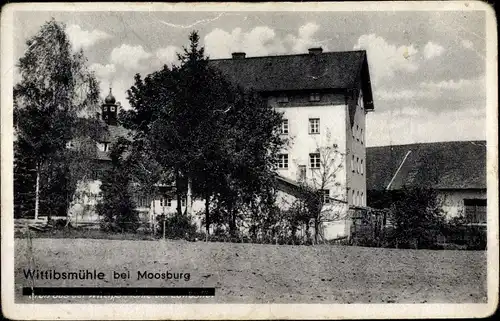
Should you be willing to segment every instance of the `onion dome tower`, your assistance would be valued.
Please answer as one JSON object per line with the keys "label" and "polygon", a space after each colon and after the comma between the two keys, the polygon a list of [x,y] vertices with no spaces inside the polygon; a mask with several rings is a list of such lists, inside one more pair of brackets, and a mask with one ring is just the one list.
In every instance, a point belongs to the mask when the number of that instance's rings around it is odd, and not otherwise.
{"label": "onion dome tower", "polygon": [[110,86],[110,90],[108,95],[104,100],[104,104],[101,106],[102,110],[102,116],[104,121],[109,125],[116,126],[117,124],[117,119],[118,109],[119,105],[116,102],[116,100],[112,93],[112,89]]}

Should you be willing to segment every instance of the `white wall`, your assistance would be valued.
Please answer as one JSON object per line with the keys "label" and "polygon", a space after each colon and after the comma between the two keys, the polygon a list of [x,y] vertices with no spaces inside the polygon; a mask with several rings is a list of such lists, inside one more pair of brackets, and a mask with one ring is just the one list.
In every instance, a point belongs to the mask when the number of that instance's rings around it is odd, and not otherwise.
{"label": "white wall", "polygon": [[[310,166],[309,154],[318,152],[319,149],[336,144],[340,153],[345,153],[345,139],[346,135],[345,122],[345,105],[327,105],[325,106],[305,106],[279,107],[275,109],[284,113],[283,117],[289,121],[289,146],[282,153],[288,153],[289,161],[288,169],[277,169],[278,175],[297,181],[299,176],[299,165],[305,165],[307,181],[312,183],[313,177],[313,171],[319,172]],[[336,163],[342,162],[342,167],[337,173],[335,182],[331,182],[326,186],[330,191],[332,197],[339,198],[345,198],[346,174],[345,156],[337,159]],[[309,118],[320,118],[320,134],[309,134]],[[340,184],[335,187],[335,183]]]}
{"label": "white wall", "polygon": [[362,92],[359,95],[351,98],[349,104],[356,108],[353,119],[353,125],[351,128],[351,123],[349,111],[349,107],[346,107],[346,124],[347,176],[348,185],[349,190],[347,199],[350,204],[360,206],[366,206],[366,142],[366,131],[365,126],[366,112],[364,108]]}
{"label": "white wall", "polygon": [[457,217],[464,213],[465,208],[464,205],[464,199],[487,199],[486,190],[451,190],[447,191],[439,191],[438,198],[442,205],[443,210],[446,214],[447,218]]}

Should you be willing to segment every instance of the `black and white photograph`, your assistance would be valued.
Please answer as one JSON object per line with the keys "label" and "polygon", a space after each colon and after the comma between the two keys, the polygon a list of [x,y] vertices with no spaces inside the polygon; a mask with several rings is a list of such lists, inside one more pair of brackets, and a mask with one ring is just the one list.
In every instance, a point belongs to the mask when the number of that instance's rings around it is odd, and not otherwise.
{"label": "black and white photograph", "polygon": [[101,319],[124,318],[163,319],[230,319],[414,317],[485,317],[495,312],[498,302],[498,187],[497,28],[494,9],[484,2],[446,2],[288,3],[175,4],[77,3],[9,4],[2,9],[1,193],[2,221],[2,311],[11,319]]}

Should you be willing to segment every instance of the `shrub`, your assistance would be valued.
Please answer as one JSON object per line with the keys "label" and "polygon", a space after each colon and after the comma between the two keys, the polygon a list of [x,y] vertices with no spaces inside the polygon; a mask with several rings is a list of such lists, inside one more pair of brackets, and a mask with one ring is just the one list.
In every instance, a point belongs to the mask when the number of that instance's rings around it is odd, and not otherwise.
{"label": "shrub", "polygon": [[189,216],[176,213],[171,216],[161,215],[156,218],[160,227],[156,230],[163,236],[163,226],[165,226],[165,237],[172,239],[179,239],[194,240],[197,236],[197,228]]}
{"label": "shrub", "polygon": [[411,189],[403,189],[399,194],[394,196],[392,204],[390,208],[389,217],[393,225],[392,229],[386,231],[385,236],[386,242],[388,246],[400,248],[432,248],[437,242],[439,236],[445,225],[444,215],[438,202],[436,191],[432,189],[420,188],[413,188]]}

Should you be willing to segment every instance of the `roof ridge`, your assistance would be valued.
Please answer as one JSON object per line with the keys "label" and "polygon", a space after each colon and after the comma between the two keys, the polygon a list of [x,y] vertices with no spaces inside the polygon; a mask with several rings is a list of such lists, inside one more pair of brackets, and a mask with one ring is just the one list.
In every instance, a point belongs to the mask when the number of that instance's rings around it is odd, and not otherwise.
{"label": "roof ridge", "polygon": [[[209,59],[209,61],[225,61],[229,60],[240,61],[244,61],[249,59],[270,58],[279,58],[288,57],[307,56],[311,56],[311,54],[307,53],[302,53],[300,54],[286,54],[274,55],[258,56],[246,57],[241,59],[225,58]],[[333,51],[323,52],[320,54],[317,55],[319,56],[323,55],[340,54],[347,53],[362,52],[366,53],[366,50],[348,50],[344,51]]]}
{"label": "roof ridge", "polygon": [[442,144],[463,143],[486,143],[486,140],[465,140],[461,141],[459,140],[457,141],[449,141],[429,142],[410,143],[406,144],[394,144],[388,145],[372,146],[366,147],[367,149],[374,148],[383,148],[399,146],[414,146],[421,145]]}

